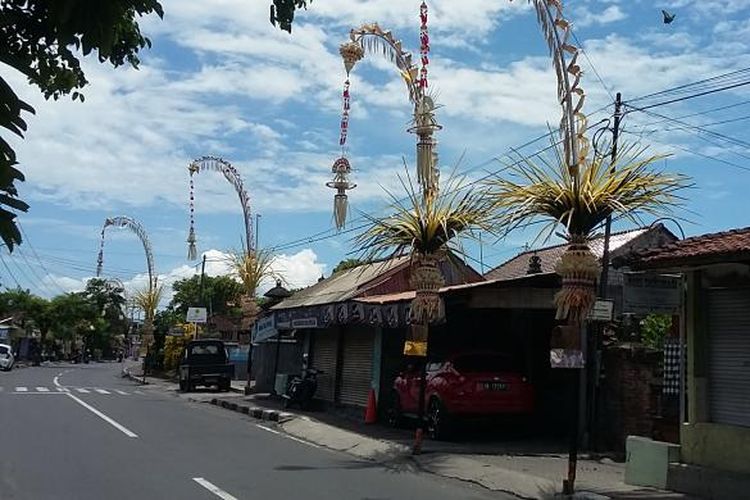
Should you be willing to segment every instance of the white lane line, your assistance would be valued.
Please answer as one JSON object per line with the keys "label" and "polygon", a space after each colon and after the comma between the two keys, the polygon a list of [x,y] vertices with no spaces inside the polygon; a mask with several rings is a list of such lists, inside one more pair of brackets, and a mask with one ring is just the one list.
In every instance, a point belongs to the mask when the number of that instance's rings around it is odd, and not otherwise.
{"label": "white lane line", "polygon": [[93,389],[98,393],[101,394],[112,394],[106,390],[98,388]]}
{"label": "white lane line", "polygon": [[46,387],[36,387],[36,391],[41,392],[49,392],[49,389]]}
{"label": "white lane line", "polygon": [[115,392],[121,395],[130,395],[126,392],[121,390],[115,390]]}
{"label": "white lane line", "polygon": [[16,395],[34,396],[41,395],[45,395],[43,396],[52,395],[61,395],[61,393],[53,392],[31,392],[25,391],[27,392],[12,392],[9,394]]}
{"label": "white lane line", "polygon": [[201,477],[191,478],[197,483],[223,500],[238,500],[237,498],[223,490],[218,487],[212,483]]}
{"label": "white lane line", "polygon": [[256,424],[256,427],[266,431],[283,437],[302,444],[316,448],[320,449],[320,446],[315,444],[281,432],[271,428],[258,424]]}
{"label": "white lane line", "polygon": [[84,388],[75,388],[76,391],[80,393],[89,393],[90,391]]}
{"label": "white lane line", "polygon": [[133,392],[136,394],[143,395],[144,393],[140,391],[137,390]]}
{"label": "white lane line", "polygon": [[70,392],[69,389],[64,387],[59,386],[55,388],[57,389],[56,390],[60,392]]}
{"label": "white lane line", "polygon": [[28,388],[26,387],[20,386],[22,387],[16,387],[15,390],[17,392],[27,392],[28,390]]}
{"label": "white lane line", "polygon": [[74,400],[82,406],[90,411],[114,427],[122,432],[129,437],[134,438],[138,438],[137,434],[134,433],[128,429],[106,415],[77,397],[71,393],[66,393],[70,398]]}

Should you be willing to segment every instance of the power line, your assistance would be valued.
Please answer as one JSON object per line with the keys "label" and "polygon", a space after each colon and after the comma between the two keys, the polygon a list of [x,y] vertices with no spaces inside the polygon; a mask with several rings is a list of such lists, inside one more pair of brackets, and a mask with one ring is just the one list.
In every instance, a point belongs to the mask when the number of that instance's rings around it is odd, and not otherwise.
{"label": "power line", "polygon": [[17,288],[21,289],[22,288],[19,282],[15,276],[12,272],[10,268],[7,264],[3,256],[2,253],[4,252],[0,251],[0,260],[7,271],[11,278],[15,283],[17,287]]}
{"label": "power line", "polygon": [[19,221],[17,224],[27,245],[28,245],[37,261],[40,265],[42,269],[49,277],[52,282],[62,293],[66,293],[66,291],[57,281],[54,276],[45,266],[39,257],[34,247],[31,243],[23,227]]}
{"label": "power line", "polygon": [[691,92],[695,92],[697,88],[701,88],[705,89],[710,88],[709,83],[714,84],[718,81],[721,85],[722,80],[726,80],[735,81],[738,75],[744,75],[750,72],[750,67],[746,67],[697,81],[684,84],[660,91],[644,95],[630,100],[629,102],[634,102],[661,96],[672,94]]}
{"label": "power line", "polygon": [[[639,110],[642,111],[671,104],[712,94],[745,86],[750,85],[750,80],[746,80],[714,89],[708,90],[685,96],[664,101],[658,103],[640,107]],[[627,101],[624,105],[631,107]],[[636,99],[629,102],[637,101],[639,99]]]}
{"label": "power line", "polygon": [[[694,125],[684,121],[672,118],[666,115],[650,111],[644,108],[639,108],[632,106],[628,106],[630,109],[641,112],[664,119],[666,121],[677,123],[687,129],[692,129],[701,132],[705,134],[736,145],[750,149],[750,143],[730,136],[713,131],[707,130],[700,126]],[[658,132],[661,130],[654,130],[654,132]],[[741,156],[743,154],[735,153]]]}
{"label": "power line", "polygon": [[[653,141],[668,147],[672,147],[693,155],[725,164],[734,168],[746,171],[750,171],[750,167],[745,166],[720,158],[695,151],[677,144],[668,144],[658,140]],[[626,134],[640,137],[640,134],[626,130],[621,131]]]}
{"label": "power line", "polygon": [[643,125],[643,127],[648,127],[674,119],[679,120],[692,117],[705,115],[720,111],[750,104],[750,100],[745,100],[740,102],[701,111],[679,116],[674,118],[656,120]]}
{"label": "power line", "polygon": [[583,45],[578,38],[574,31],[570,30],[579,49],[583,54],[585,58],[589,64],[599,82],[607,93],[612,101],[614,101],[615,97],[612,93],[609,88],[604,81],[592,61],[587,52],[583,47]]}

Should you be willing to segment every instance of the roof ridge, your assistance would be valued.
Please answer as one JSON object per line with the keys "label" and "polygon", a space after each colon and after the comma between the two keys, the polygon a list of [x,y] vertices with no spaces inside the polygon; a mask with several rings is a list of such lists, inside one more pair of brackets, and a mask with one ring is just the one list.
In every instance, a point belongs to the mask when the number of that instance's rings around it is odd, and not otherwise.
{"label": "roof ridge", "polygon": [[[516,259],[526,255],[532,255],[542,251],[546,251],[566,246],[566,242],[534,249],[525,250],[504,261],[485,273],[484,276],[486,276]],[[619,231],[610,233],[610,237],[640,231],[646,231],[658,227],[656,224],[651,226],[643,226],[632,229]],[[593,237],[590,241],[594,241],[603,239],[604,235]]]}

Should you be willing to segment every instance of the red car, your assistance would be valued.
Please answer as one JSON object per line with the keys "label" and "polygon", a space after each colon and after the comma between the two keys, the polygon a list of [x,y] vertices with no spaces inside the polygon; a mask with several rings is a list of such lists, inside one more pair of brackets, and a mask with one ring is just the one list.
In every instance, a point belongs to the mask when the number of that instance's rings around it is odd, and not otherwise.
{"label": "red car", "polygon": [[[446,436],[455,417],[530,414],[534,409],[534,388],[518,367],[518,363],[510,356],[498,353],[480,352],[453,355],[440,362],[430,362],[427,366],[427,383],[425,393],[425,405],[428,433],[437,440]],[[417,415],[418,409],[420,375],[418,370],[411,368],[400,374],[395,380],[388,412],[388,422],[397,426],[404,415]]]}

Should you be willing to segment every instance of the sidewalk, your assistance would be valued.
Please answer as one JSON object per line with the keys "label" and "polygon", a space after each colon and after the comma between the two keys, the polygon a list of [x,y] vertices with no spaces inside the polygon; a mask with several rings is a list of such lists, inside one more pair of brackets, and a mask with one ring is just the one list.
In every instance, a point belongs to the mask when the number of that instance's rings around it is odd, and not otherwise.
{"label": "sidewalk", "polygon": [[[379,425],[368,425],[326,412],[300,412],[295,410],[283,410],[297,417],[279,423],[278,428],[293,437],[331,449],[351,454],[360,458],[379,462],[389,467],[418,469],[438,475],[472,482],[494,491],[510,493],[522,498],[539,499],[559,498],[563,479],[567,470],[567,457],[562,442],[537,439],[498,438],[488,439],[481,435],[467,435],[462,441],[450,442],[425,441],[422,456],[411,456],[411,447],[414,430],[394,429]],[[608,459],[595,459],[582,454],[578,460],[577,493],[576,498],[599,499],[685,499],[692,498],[681,494],[628,485],[623,482],[625,465]],[[282,406],[280,401],[267,395],[257,394],[240,398],[230,397],[231,401],[278,411]]]}
{"label": "sidewalk", "polygon": [[[177,388],[177,380],[173,381],[165,378],[149,376],[143,377],[142,363],[130,360],[123,363],[122,375],[138,383],[149,385],[163,386],[165,389],[168,386],[176,390]],[[246,380],[232,380],[230,388],[232,393],[245,394]],[[211,393],[215,395],[220,393]]]}

